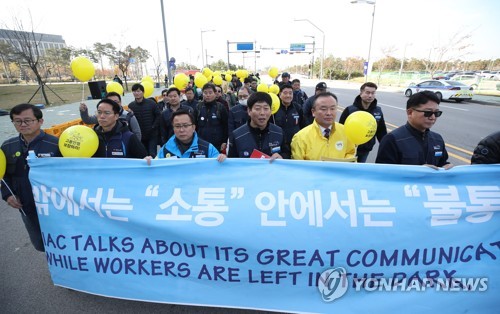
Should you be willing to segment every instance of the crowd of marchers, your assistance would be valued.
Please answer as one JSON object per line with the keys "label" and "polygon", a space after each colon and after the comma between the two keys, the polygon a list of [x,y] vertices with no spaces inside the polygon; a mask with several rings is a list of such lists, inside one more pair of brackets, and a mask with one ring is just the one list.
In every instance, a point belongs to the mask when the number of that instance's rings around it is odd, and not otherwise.
{"label": "crowd of marchers", "polygon": [[[337,123],[338,100],[336,95],[329,91],[326,82],[319,82],[315,87],[315,94],[308,97],[301,89],[299,79],[291,80],[289,73],[283,73],[279,82],[279,109],[272,110],[273,100],[269,93],[257,91],[258,76],[245,79],[242,84],[236,77],[223,88],[211,82],[205,84],[199,93],[192,82],[182,91],[173,86],[162,91],[163,100],[157,103],[154,99],[144,98],[144,87],[138,83],[132,86],[134,100],[124,110],[119,93],[110,92],[97,104],[95,115],[89,115],[89,109],[83,102],[80,106],[81,119],[86,123],[93,124],[99,140],[98,148],[93,157],[110,158],[144,158],[149,165],[154,158],[213,158],[222,163],[227,158],[268,158],[271,162],[276,159],[324,160],[365,162],[375,143],[380,141],[375,163],[415,165],[426,165],[432,168],[452,169],[442,136],[430,130],[442,113],[439,109],[440,100],[434,93],[425,91],[413,94],[408,100],[406,107],[407,123],[387,134],[383,113],[376,100],[377,85],[370,82],[363,84],[352,105],[345,107]],[[6,157],[6,170],[1,188],[2,198],[12,207],[19,210],[33,246],[40,251],[44,250],[33,194],[28,176],[29,168],[27,161],[28,151],[34,151],[37,157],[61,157],[57,138],[41,130],[44,121],[42,111],[36,106],[29,104],[19,104],[10,110],[10,118],[19,135],[6,141],[0,146]],[[357,147],[347,137],[343,124],[349,115],[357,111],[365,111],[373,115],[377,123],[376,135],[368,142]],[[471,164],[490,163],[500,163],[500,131],[486,137],[477,145],[471,160]]]}

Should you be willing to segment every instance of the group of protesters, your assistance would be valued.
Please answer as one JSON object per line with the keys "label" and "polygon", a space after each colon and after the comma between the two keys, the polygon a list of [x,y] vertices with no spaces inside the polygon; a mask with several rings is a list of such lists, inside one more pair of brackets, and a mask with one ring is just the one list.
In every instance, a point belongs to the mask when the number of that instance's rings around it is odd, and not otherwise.
{"label": "group of protesters", "polygon": [[[192,82],[183,92],[174,86],[162,91],[162,102],[144,97],[144,87],[138,83],[131,86],[134,99],[125,111],[121,103],[121,94],[110,92],[97,104],[95,116],[90,116],[86,104],[79,105],[82,121],[92,124],[99,139],[99,145],[93,157],[108,158],[142,158],[150,165],[153,159],[168,158],[214,158],[221,163],[228,158],[265,158],[270,160],[285,159],[365,162],[377,139],[380,143],[375,163],[418,165],[426,165],[432,168],[452,169],[442,136],[430,130],[442,113],[439,109],[440,100],[434,93],[425,91],[416,93],[409,98],[406,108],[407,123],[391,132],[387,132],[382,110],[377,104],[376,94],[377,85],[370,82],[363,84],[352,105],[345,107],[337,123],[338,100],[336,95],[329,91],[326,82],[316,83],[314,96],[308,97],[300,87],[300,79],[290,80],[290,75],[285,72],[279,82],[279,109],[273,110],[273,98],[267,93],[256,90],[258,75],[240,83],[237,79],[224,86],[217,85],[212,82],[206,83],[201,89],[201,100],[197,96],[197,91]],[[20,104],[11,109],[10,118],[19,135],[4,142],[1,147],[6,157],[6,170],[1,188],[2,198],[12,207],[19,210],[35,250],[44,251],[34,199],[28,175],[29,169],[27,162],[28,151],[34,151],[37,157],[61,157],[57,138],[41,130],[44,121],[42,111],[36,106],[29,104]],[[377,123],[376,135],[367,143],[357,146],[347,138],[343,124],[349,115],[357,111],[365,111],[373,115]],[[470,163],[500,163],[500,131],[483,138],[475,150]]]}

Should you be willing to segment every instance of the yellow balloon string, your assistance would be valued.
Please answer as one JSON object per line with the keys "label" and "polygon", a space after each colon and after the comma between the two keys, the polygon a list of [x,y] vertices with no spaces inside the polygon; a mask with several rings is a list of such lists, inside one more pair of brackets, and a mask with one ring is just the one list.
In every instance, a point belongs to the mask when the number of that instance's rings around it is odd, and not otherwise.
{"label": "yellow balloon string", "polygon": [[82,86],[82,98],[81,102],[84,102],[84,87],[83,82],[81,82]]}

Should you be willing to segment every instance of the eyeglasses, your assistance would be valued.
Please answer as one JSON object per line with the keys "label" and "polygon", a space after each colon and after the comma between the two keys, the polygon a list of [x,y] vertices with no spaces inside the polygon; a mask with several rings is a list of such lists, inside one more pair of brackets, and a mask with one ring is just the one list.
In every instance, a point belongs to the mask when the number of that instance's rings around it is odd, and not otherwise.
{"label": "eyeglasses", "polygon": [[413,109],[413,110],[418,112],[422,112],[424,113],[424,117],[432,117],[430,116],[435,115],[435,117],[439,117],[441,116],[443,112],[438,110],[439,111],[431,111],[423,110]]}
{"label": "eyeglasses", "polygon": [[108,111],[97,111],[96,114],[97,116],[101,115],[108,116],[114,114],[114,112]]}
{"label": "eyeglasses", "polygon": [[183,124],[179,125],[173,125],[173,128],[177,130],[184,129],[186,129],[192,126],[194,124]]}
{"label": "eyeglasses", "polygon": [[243,99],[241,100],[249,98],[249,95],[238,95],[238,99]]}
{"label": "eyeglasses", "polygon": [[14,125],[21,126],[23,123],[27,125],[31,125],[32,124],[36,121],[38,121],[38,119],[28,119],[24,120],[13,120],[11,121]]}

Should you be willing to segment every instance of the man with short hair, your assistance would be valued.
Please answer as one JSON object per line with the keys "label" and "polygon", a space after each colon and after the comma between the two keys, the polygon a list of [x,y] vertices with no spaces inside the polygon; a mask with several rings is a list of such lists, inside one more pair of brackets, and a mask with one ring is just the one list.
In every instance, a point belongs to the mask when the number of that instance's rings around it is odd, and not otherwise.
{"label": "man with short hair", "polygon": [[301,84],[299,79],[294,79],[293,81],[292,79],[293,97],[293,102],[297,104],[302,107],[305,102],[308,98],[307,94],[302,90],[301,89]]}
{"label": "man with short hair", "polygon": [[10,206],[20,211],[23,222],[28,233],[32,244],[37,251],[44,252],[44,246],[34,198],[31,184],[28,177],[30,169],[27,162],[28,152],[33,150],[37,157],[61,157],[58,145],[58,138],[54,136],[47,134],[40,128],[44,123],[42,110],[31,104],[20,104],[13,107],[10,112],[10,118],[15,128],[19,135],[7,140],[2,144],[1,148],[5,155],[6,161],[6,169],[1,188],[2,199]]}
{"label": "man with short hair", "polygon": [[197,98],[195,88],[197,87],[187,87],[185,90],[185,92],[186,100],[182,102],[183,105],[187,105],[191,107],[194,111],[195,110],[198,103],[198,99]]}
{"label": "man with short hair", "polygon": [[144,88],[141,84],[137,83],[132,86],[132,90],[135,100],[128,105],[129,109],[133,111],[140,125],[142,137],[141,141],[147,151],[149,156],[155,157],[157,153],[157,145],[159,133],[159,128],[161,113],[157,105],[153,100],[144,98]]}
{"label": "man with short hair", "polygon": [[165,144],[168,140],[174,133],[171,122],[171,117],[174,112],[181,109],[184,109],[192,113],[194,110],[189,106],[180,101],[180,97],[181,93],[177,87],[171,87],[166,91],[168,102],[168,104],[164,111],[161,113],[160,124],[160,141],[161,145]]}
{"label": "man with short hair", "polygon": [[303,115],[302,108],[297,104],[293,102],[293,87],[289,84],[285,84],[281,86],[280,91],[278,95],[280,100],[280,106],[278,110],[272,115],[271,122],[279,126],[283,130],[285,138],[284,141],[284,145],[290,147],[293,136],[304,127],[303,119]]}
{"label": "man with short hair", "polygon": [[296,133],[292,140],[292,159],[305,160],[319,160],[344,159],[349,160],[354,157],[355,149],[355,145],[347,137],[343,125],[339,123],[335,122],[337,110],[337,98],[335,94],[328,92],[324,92],[316,95],[313,102],[312,112],[314,119],[313,123]]}
{"label": "man with short hair", "polygon": [[290,81],[290,74],[287,72],[283,72],[281,76],[282,80],[282,81],[278,83],[278,85],[280,88],[280,90],[282,86],[287,84],[291,84]]}
{"label": "man with short hair", "polygon": [[[118,93],[114,92],[107,93],[105,98],[110,99],[119,104],[121,108],[119,119],[123,122],[126,123],[130,130],[136,135],[139,140],[141,140],[141,132],[139,124],[136,117],[135,117],[133,112],[124,109],[121,104],[121,97]],[[81,103],[79,108],[82,121],[86,124],[98,124],[98,119],[96,115],[89,116],[88,108],[85,103]]]}
{"label": "man with short hair", "polygon": [[160,112],[163,112],[168,105],[168,98],[167,93],[168,89],[163,89],[161,92],[162,100],[161,100],[157,103],[158,109],[159,107]]}
{"label": "man with short hair", "polygon": [[327,91],[327,84],[324,82],[320,82],[316,85],[315,90],[315,95],[307,99],[303,106],[303,108],[304,122],[305,126],[309,125],[313,122],[314,118],[312,114],[312,106],[314,101],[314,97],[320,93],[323,93]]}
{"label": "man with short hair", "polygon": [[127,125],[119,120],[120,110],[122,109],[121,105],[109,98],[105,98],[96,105],[97,111],[98,124],[94,125],[94,130],[98,136],[99,142],[98,148],[92,157],[109,158],[144,158],[147,154],[146,150],[139,139],[130,131]]}
{"label": "man with short hair", "polygon": [[430,91],[424,91],[413,94],[408,100],[406,108],[407,120],[406,125],[401,126],[385,136],[380,143],[376,163],[414,165],[425,165],[437,170],[441,167],[445,169],[450,169],[454,166],[448,162],[448,156],[442,136],[430,130],[442,113],[439,109],[439,105],[440,101],[436,94]]}
{"label": "man with short hair", "polygon": [[357,111],[364,111],[369,113],[375,118],[377,125],[376,134],[366,143],[362,144],[357,147],[357,162],[361,163],[365,163],[371,150],[372,150],[376,142],[376,138],[380,142],[387,133],[387,130],[382,110],[377,104],[377,100],[375,97],[376,91],[378,87],[375,83],[367,82],[360,86],[360,94],[355,99],[353,105],[346,107],[339,118],[339,123],[344,124],[349,115]]}
{"label": "man with short hair", "polygon": [[[217,160],[221,162],[225,160],[225,155],[219,153],[219,151],[210,143],[200,138],[195,130],[196,128],[195,119],[191,112],[183,108],[172,113],[171,120],[171,124],[173,125],[174,133],[160,149],[158,154],[158,158],[217,158]],[[148,158],[148,164],[150,164],[150,159]]]}
{"label": "man with short hair", "polygon": [[198,135],[215,146],[220,151],[224,151],[227,145],[228,131],[228,114],[223,104],[216,101],[216,86],[212,83],[207,83],[202,87],[203,101],[199,102],[195,111],[196,130]]}
{"label": "man with short hair", "polygon": [[255,92],[250,95],[247,103],[249,119],[247,123],[233,131],[232,137],[230,140],[229,157],[249,158],[255,150],[270,156],[270,161],[277,159],[290,158],[290,152],[284,145],[284,135],[282,129],[278,126],[269,122],[271,115],[272,98],[268,93],[260,92]]}

